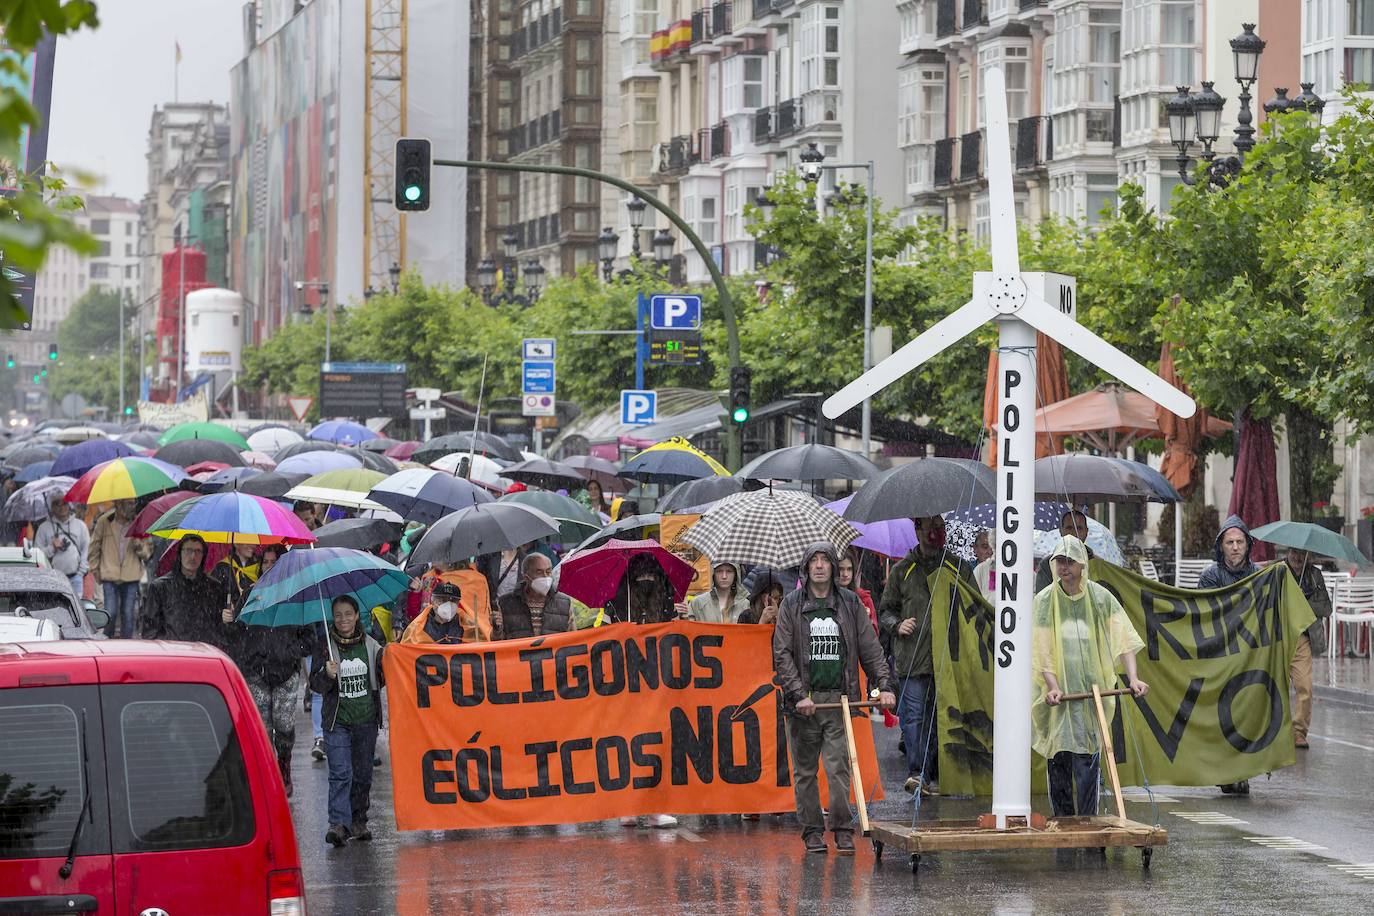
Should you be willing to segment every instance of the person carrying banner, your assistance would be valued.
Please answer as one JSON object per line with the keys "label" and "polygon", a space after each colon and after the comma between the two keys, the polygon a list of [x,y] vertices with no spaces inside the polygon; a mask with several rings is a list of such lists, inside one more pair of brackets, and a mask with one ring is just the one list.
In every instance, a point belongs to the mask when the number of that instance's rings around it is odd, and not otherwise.
{"label": "person carrying banner", "polygon": [[1332,612],[1332,604],[1320,572],[1312,562],[1310,552],[1296,548],[1288,548],[1285,561],[1317,618],[1299,638],[1290,664],[1290,676],[1296,694],[1291,714],[1295,748],[1303,749],[1310,748],[1307,738],[1312,706],[1312,658],[1325,652],[1328,640],[1327,621]]}
{"label": "person carrying banner", "polygon": [[[1097,814],[1100,776],[1099,754],[1103,741],[1092,704],[1081,700],[1063,702],[1064,695],[1090,693],[1095,685],[1101,690],[1115,689],[1117,665],[1126,673],[1133,696],[1144,697],[1149,686],[1138,678],[1135,655],[1145,645],[1132,626],[1124,609],[1108,589],[1086,578],[1088,552],[1081,540],[1071,535],[1063,537],[1048,560],[1054,566],[1056,581],[1035,596],[1032,614],[1032,661],[1036,694],[1032,706],[1033,747],[1046,758],[1053,816],[1089,816]],[[1115,698],[1102,698],[1105,717],[1110,722],[1115,712]]]}
{"label": "person carrying banner", "polygon": [[829,817],[838,855],[854,855],[853,832],[854,814],[849,801],[851,781],[842,710],[817,706],[837,704],[843,694],[852,702],[861,701],[860,668],[879,689],[879,705],[890,709],[896,702],[882,649],[865,610],[853,592],[834,585],[838,557],[832,545],[822,542],[809,547],[803,556],[804,586],[787,595],[780,606],[773,638],[775,680],[783,694],[797,813],[807,853],[825,854],[828,850],[817,782],[818,763],[824,764],[829,787]]}
{"label": "person carrying banner", "polygon": [[1254,541],[1244,521],[1237,515],[1231,515],[1223,523],[1214,543],[1214,563],[1201,573],[1197,588],[1202,589],[1213,589],[1226,587],[1240,581],[1261,569],[1250,559]]}
{"label": "person carrying banner", "polygon": [[462,599],[463,593],[458,585],[449,581],[439,581],[431,592],[431,601],[407,627],[402,635],[400,643],[459,644],[468,641],[465,637],[472,616]]}
{"label": "person carrying banner", "polygon": [[[1059,527],[1061,537],[1072,536],[1083,542],[1089,561],[1095,558],[1094,551],[1086,545],[1088,534],[1088,515],[1080,509],[1071,508],[1061,516]],[[1037,594],[1052,584],[1055,578],[1053,565],[1048,557],[1039,564],[1036,571],[1035,590]]]}
{"label": "person carrying banner", "polygon": [[493,640],[526,638],[568,631],[571,627],[571,603],[568,596],[553,592],[552,565],[549,559],[541,553],[533,552],[526,555],[520,565],[519,585],[515,590],[500,597],[497,603],[497,611],[493,618]]}

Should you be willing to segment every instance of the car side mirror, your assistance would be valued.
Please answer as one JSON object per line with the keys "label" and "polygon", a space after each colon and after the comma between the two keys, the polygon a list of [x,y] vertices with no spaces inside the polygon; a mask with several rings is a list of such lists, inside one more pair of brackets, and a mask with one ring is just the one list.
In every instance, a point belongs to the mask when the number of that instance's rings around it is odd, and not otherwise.
{"label": "car side mirror", "polygon": [[85,607],[85,614],[92,628],[98,632],[104,630],[110,620],[110,616],[108,612],[103,609],[96,607]]}

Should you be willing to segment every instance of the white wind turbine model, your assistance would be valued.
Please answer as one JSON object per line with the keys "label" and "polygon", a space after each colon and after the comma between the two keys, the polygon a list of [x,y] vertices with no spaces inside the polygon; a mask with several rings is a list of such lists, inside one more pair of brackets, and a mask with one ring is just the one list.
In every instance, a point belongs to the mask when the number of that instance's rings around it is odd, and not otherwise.
{"label": "white wind turbine model", "polygon": [[994,721],[993,812],[998,829],[1007,827],[1006,818],[1030,816],[1031,687],[1030,647],[1033,582],[1034,459],[1036,436],[1036,331],[1043,333],[1179,416],[1188,417],[1196,411],[1192,399],[1048,303],[1030,289],[1020,269],[1004,76],[1001,68],[986,71],[987,157],[991,211],[992,272],[975,272],[972,299],[825,401],[822,411],[832,419],[859,404],[990,321],[999,323],[1000,450],[997,473],[998,565],[1000,580],[996,597]]}

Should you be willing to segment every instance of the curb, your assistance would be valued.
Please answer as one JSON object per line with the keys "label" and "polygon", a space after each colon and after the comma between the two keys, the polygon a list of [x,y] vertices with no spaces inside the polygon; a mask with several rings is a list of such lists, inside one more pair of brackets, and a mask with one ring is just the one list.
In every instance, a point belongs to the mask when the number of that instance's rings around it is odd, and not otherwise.
{"label": "curb", "polygon": [[1324,699],[1333,699],[1367,707],[1374,707],[1374,695],[1363,691],[1325,686],[1314,685],[1313,690],[1314,696]]}

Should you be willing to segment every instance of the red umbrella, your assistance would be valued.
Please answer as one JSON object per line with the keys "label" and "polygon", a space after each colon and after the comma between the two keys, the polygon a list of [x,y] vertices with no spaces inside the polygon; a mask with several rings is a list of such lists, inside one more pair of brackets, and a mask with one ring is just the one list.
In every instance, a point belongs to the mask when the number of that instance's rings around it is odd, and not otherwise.
{"label": "red umbrella", "polygon": [[411,460],[416,450],[420,447],[421,443],[413,440],[400,442],[387,448],[383,453],[386,457],[398,460]]}
{"label": "red umbrella", "polygon": [[570,555],[558,566],[558,591],[576,599],[591,608],[602,608],[614,597],[632,558],[641,555],[650,555],[665,572],[674,590],[674,601],[682,601],[695,574],[693,566],[672,553],[655,540],[626,541],[613,538],[600,546]]}
{"label": "red umbrella", "polygon": [[148,527],[174,506],[181,502],[202,495],[196,492],[187,490],[174,490],[151,500],[135,517],[129,531],[129,537],[145,537],[149,536]]}
{"label": "red umbrella", "polygon": [[[1239,440],[1234,468],[1233,487],[1228,513],[1239,516],[1251,530],[1280,519],[1277,482],[1276,447],[1269,419],[1253,419],[1247,406],[1238,417]],[[1257,540],[1253,544],[1251,560],[1260,562],[1272,559],[1274,555],[1271,544]]]}
{"label": "red umbrella", "polygon": [[[1036,401],[1038,406],[1043,407],[1066,399],[1070,396],[1067,370],[1060,345],[1043,334],[1037,333]],[[983,449],[984,462],[991,467],[996,467],[997,455],[995,428],[1000,424],[998,390],[999,362],[997,348],[990,351],[986,378],[983,407],[983,427],[988,430],[988,440]],[[1044,429],[1037,435],[1036,458],[1063,453],[1063,435],[1050,435],[1050,429]]]}

